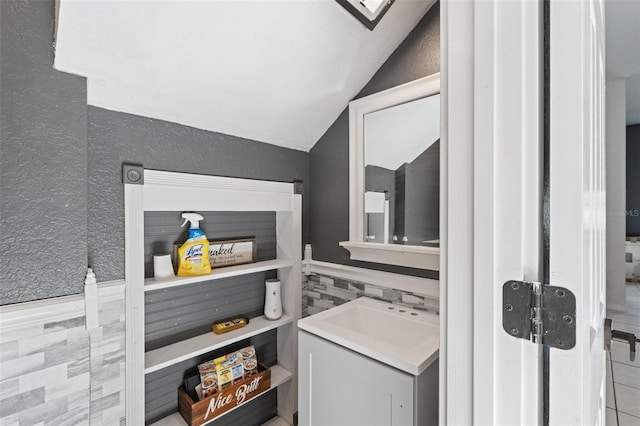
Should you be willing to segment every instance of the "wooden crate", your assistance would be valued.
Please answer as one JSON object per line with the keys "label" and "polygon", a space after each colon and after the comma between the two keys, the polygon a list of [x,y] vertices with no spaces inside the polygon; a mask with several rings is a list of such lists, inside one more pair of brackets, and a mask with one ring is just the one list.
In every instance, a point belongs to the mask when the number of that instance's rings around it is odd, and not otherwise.
{"label": "wooden crate", "polygon": [[258,374],[246,378],[242,381],[216,394],[202,400],[194,402],[183,388],[178,389],[178,410],[187,423],[191,426],[198,426],[207,424],[226,412],[248,401],[266,391],[270,389],[271,379],[271,370],[262,363],[258,363]]}

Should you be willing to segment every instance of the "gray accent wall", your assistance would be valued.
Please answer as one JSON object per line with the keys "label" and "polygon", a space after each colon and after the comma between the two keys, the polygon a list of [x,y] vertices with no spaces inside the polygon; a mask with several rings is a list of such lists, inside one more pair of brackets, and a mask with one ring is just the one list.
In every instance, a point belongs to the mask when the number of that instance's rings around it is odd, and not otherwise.
{"label": "gray accent wall", "polygon": [[[437,272],[350,260],[348,251],[338,246],[338,242],[349,240],[349,127],[347,107],[310,151],[309,159],[310,181],[312,191],[310,195],[310,239],[313,244],[313,256],[316,260],[426,277],[437,278]],[[436,3],[355,98],[360,98],[440,71],[440,22],[439,3]]]}
{"label": "gray accent wall", "polygon": [[0,4],[0,130],[0,305],[64,295],[80,292],[86,272],[87,241],[87,172],[86,79],[53,70],[53,1],[2,0]]}
{"label": "gray accent wall", "polygon": [[640,236],[640,124],[630,126],[626,126],[626,208],[627,212],[626,221],[626,236]]}
{"label": "gray accent wall", "polygon": [[124,278],[124,191],[121,179],[121,166],[124,161],[141,164],[146,168],[151,169],[288,182],[301,179],[305,184],[305,193],[303,197],[303,242],[307,236],[309,203],[308,188],[308,154],[303,152],[218,133],[206,131],[160,120],[111,111],[90,106],[88,110],[89,129],[88,134],[88,190],[89,194],[88,249],[89,264],[94,268],[99,281]]}

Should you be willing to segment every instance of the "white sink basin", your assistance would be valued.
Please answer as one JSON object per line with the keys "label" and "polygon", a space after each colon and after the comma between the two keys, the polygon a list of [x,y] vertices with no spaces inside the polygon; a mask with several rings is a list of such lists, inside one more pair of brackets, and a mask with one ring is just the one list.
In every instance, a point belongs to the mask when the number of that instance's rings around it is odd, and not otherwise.
{"label": "white sink basin", "polygon": [[435,314],[415,310],[398,305],[363,297],[361,297],[350,302],[308,317],[298,321],[298,328],[414,375],[419,375],[437,359],[439,348],[439,317]]}

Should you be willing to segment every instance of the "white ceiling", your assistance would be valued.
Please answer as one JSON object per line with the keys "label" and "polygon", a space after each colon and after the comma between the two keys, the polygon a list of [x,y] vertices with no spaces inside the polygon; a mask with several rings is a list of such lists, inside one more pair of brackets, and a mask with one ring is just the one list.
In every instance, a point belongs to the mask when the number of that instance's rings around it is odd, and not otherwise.
{"label": "white ceiling", "polygon": [[397,0],[373,31],[369,31],[334,0],[190,1],[58,0],[55,69],[88,77],[88,103],[98,107],[156,118],[305,151],[310,149],[429,9],[436,0]]}
{"label": "white ceiling", "polygon": [[626,79],[626,101],[627,125],[640,123],[640,0],[606,0],[605,4],[606,52],[606,66],[607,80]]}

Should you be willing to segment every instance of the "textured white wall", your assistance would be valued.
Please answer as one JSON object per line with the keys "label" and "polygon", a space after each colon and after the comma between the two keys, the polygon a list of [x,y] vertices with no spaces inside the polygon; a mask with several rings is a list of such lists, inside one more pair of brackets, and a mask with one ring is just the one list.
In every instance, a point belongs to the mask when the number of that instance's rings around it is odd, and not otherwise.
{"label": "textured white wall", "polygon": [[626,217],[625,210],[626,192],[625,163],[626,146],[625,79],[607,81],[606,94],[606,181],[607,239],[607,270],[606,274],[607,284],[607,305],[609,309],[626,311],[625,278],[625,253]]}

